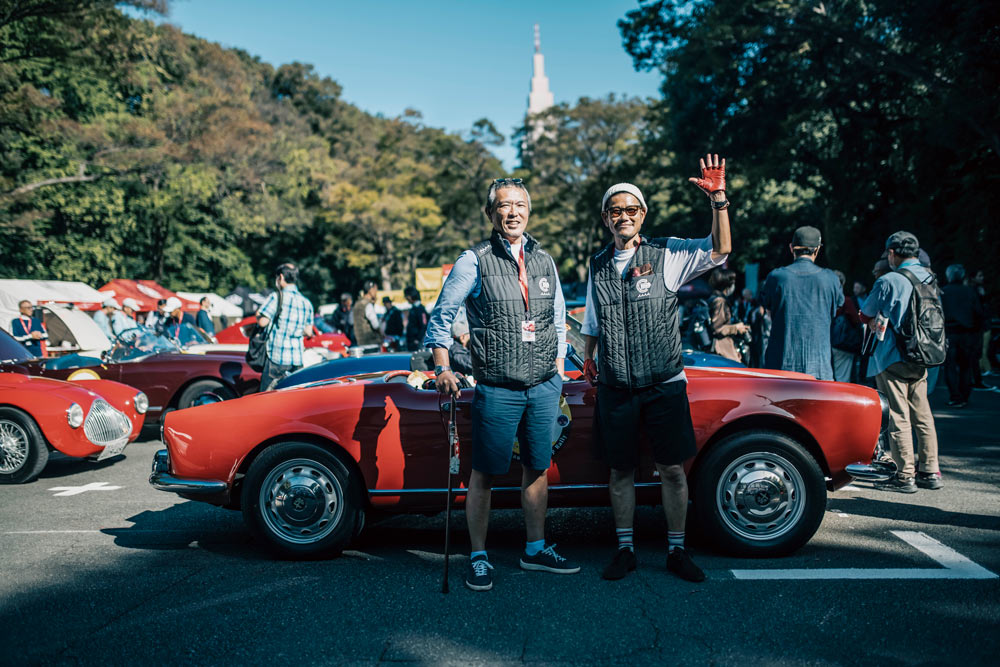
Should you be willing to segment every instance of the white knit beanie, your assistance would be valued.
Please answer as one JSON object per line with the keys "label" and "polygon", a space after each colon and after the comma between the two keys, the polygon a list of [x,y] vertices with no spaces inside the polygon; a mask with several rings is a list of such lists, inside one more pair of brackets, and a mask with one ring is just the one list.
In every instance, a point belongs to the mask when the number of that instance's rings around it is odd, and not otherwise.
{"label": "white knit beanie", "polygon": [[623,192],[631,194],[638,199],[642,208],[647,209],[646,203],[642,194],[638,187],[632,184],[623,182],[612,186],[607,190],[603,197],[601,205],[601,211],[605,209],[608,200],[615,194]]}

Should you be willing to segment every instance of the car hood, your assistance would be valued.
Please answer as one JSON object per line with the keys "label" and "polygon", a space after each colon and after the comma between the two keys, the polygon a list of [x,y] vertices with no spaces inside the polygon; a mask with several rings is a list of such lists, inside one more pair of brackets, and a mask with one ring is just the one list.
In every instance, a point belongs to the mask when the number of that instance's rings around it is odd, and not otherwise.
{"label": "car hood", "polygon": [[48,397],[64,399],[68,401],[88,404],[99,395],[89,388],[65,381],[56,379],[24,375],[20,373],[2,373],[0,377],[0,387],[13,388],[20,392],[26,391],[43,393]]}
{"label": "car hood", "polygon": [[767,369],[736,367],[703,367],[689,366],[684,369],[685,374],[689,377],[735,376],[744,377],[771,378],[776,377],[790,379],[816,381],[815,377],[809,374],[797,372]]}

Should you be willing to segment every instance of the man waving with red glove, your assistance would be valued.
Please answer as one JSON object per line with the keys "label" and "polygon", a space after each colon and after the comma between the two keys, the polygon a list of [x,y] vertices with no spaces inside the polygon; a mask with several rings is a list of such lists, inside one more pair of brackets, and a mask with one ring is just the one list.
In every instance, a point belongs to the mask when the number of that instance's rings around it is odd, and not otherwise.
{"label": "man waving with red glove", "polygon": [[611,469],[609,487],[619,549],[602,574],[605,579],[621,579],[637,567],[632,538],[635,503],[634,473],[638,460],[639,428],[644,430],[651,444],[654,461],[661,480],[661,495],[668,526],[667,569],[685,580],[700,582],[706,577],[683,547],[688,491],[683,463],[697,452],[681,355],[677,292],[684,283],[726,261],[731,245],[725,178],[725,160],[710,154],[700,161],[701,177],[688,179],[708,195],[712,211],[712,234],[704,239],[659,238],[650,240],[639,234],[648,209],[642,193],[634,184],[620,183],[609,188],[603,198],[601,216],[614,241],[590,259],[586,309],[582,330],[586,340],[584,375],[597,386],[594,436],[597,450]]}

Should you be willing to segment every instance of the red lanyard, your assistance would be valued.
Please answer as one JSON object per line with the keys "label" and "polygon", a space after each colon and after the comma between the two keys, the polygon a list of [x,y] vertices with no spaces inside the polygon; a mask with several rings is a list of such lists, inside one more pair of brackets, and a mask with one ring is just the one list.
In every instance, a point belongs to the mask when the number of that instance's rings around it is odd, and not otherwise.
{"label": "red lanyard", "polygon": [[522,242],[518,259],[518,277],[522,293],[525,303],[526,311],[530,311],[529,300],[529,289],[524,258],[524,247]]}
{"label": "red lanyard", "polygon": [[25,334],[30,334],[32,330],[32,319],[30,318],[27,319],[27,324],[25,324],[25,318],[22,316],[18,316],[24,330]]}

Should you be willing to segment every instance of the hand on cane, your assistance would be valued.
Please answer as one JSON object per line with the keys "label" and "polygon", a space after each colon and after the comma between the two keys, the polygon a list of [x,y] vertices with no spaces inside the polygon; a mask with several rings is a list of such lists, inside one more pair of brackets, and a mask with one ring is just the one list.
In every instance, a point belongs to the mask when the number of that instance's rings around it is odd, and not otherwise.
{"label": "hand on cane", "polygon": [[598,369],[593,358],[589,358],[584,361],[583,372],[584,377],[589,381],[591,385],[596,385],[598,374]]}
{"label": "hand on cane", "polygon": [[458,380],[454,373],[450,370],[445,370],[438,374],[435,380],[437,389],[441,394],[445,394],[455,396],[459,394],[460,388]]}

